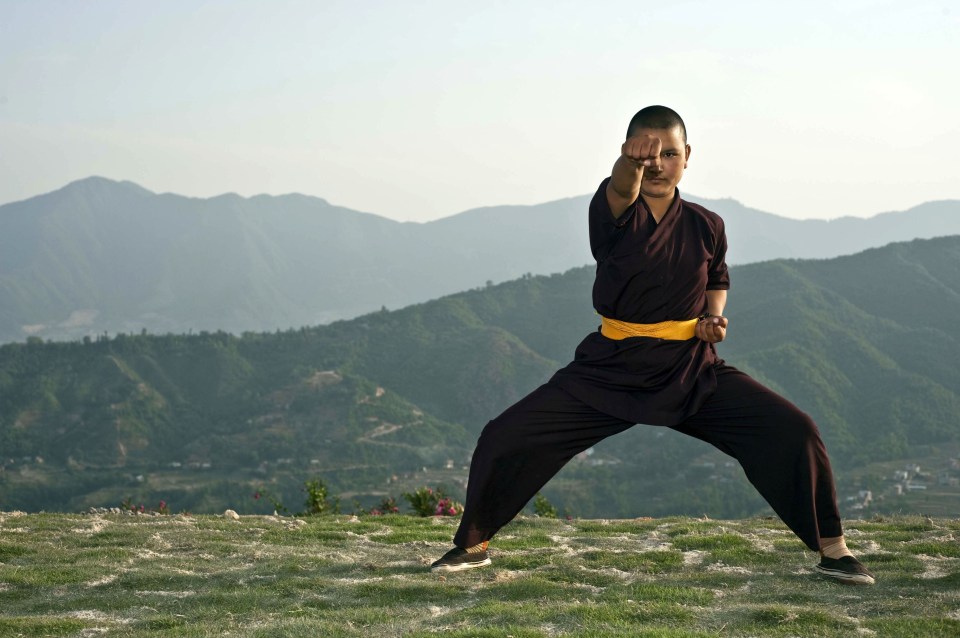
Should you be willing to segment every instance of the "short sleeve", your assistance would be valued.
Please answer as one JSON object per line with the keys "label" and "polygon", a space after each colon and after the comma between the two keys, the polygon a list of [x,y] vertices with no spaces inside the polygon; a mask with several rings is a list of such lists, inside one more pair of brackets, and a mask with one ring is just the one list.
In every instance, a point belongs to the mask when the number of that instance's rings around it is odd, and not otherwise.
{"label": "short sleeve", "polygon": [[728,290],[730,287],[730,282],[728,270],[725,260],[727,248],[727,242],[725,232],[725,227],[722,221],[718,219],[718,224],[716,229],[714,253],[708,264],[707,283],[706,290]]}
{"label": "short sleeve", "polygon": [[597,261],[603,260],[622,233],[622,230],[631,219],[635,216],[637,203],[632,203],[619,218],[614,218],[606,195],[606,189],[611,177],[607,177],[601,183],[590,203],[589,210],[589,227],[591,250],[594,257]]}

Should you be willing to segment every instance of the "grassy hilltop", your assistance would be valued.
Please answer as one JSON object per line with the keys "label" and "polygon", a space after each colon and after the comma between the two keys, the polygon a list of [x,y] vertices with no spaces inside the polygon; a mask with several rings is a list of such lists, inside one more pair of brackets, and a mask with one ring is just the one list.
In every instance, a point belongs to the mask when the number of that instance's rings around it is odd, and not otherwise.
{"label": "grassy hilltop", "polygon": [[847,528],[848,542],[878,576],[875,587],[843,586],[815,575],[815,557],[776,519],[722,521],[682,518],[620,520],[564,520],[521,518],[509,525],[493,542],[493,567],[443,578],[426,571],[430,562],[448,548],[457,519],[336,515],[309,517],[140,516],[101,514],[0,514],[0,636],[272,636],[377,637],[442,635],[463,637],[740,636],[960,636],[960,520],[907,518],[850,522]]}

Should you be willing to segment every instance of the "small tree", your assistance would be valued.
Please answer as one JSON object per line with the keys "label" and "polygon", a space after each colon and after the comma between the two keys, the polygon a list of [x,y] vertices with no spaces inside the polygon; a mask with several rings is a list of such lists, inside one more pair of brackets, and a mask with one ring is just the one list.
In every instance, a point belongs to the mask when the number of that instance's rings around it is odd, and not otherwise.
{"label": "small tree", "polygon": [[329,489],[321,479],[312,479],[305,482],[304,489],[307,495],[305,503],[306,509],[303,515],[318,515],[328,513],[339,513],[339,498],[329,499]]}
{"label": "small tree", "polygon": [[533,507],[535,515],[544,518],[558,518],[559,516],[558,510],[550,502],[545,496],[540,493],[537,493],[533,502]]}

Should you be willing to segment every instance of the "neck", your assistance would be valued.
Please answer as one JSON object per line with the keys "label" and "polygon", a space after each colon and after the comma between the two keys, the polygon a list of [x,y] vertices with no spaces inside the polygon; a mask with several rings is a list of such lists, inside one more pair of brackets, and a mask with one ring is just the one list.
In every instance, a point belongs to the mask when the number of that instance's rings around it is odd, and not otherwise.
{"label": "neck", "polygon": [[675,193],[669,197],[652,197],[642,194],[643,199],[647,207],[653,216],[656,222],[658,223],[670,208],[676,195]]}

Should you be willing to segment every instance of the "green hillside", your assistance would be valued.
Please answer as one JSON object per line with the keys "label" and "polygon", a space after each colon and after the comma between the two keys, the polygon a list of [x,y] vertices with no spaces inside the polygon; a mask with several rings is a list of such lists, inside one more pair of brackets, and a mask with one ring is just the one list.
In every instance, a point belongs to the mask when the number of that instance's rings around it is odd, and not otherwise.
{"label": "green hillside", "polygon": [[[469,441],[462,426],[441,421],[378,385],[357,376],[297,364],[288,353],[280,362],[261,348],[260,337],[239,338],[220,333],[194,336],[130,336],[77,343],[7,345],[3,350],[3,373],[0,380],[3,421],[1,446],[7,459],[0,480],[2,506],[55,509],[81,507],[95,501],[115,504],[130,491],[150,493],[186,508],[219,508],[225,498],[249,496],[259,484],[280,482],[277,493],[288,492],[311,468],[320,471],[336,484],[367,490],[393,474],[465,457]],[[298,332],[270,338],[295,350]],[[149,475],[148,485],[135,477]]]}
{"label": "green hillside", "polygon": [[[28,342],[0,347],[0,449],[5,460],[0,476],[0,507],[62,509],[115,504],[125,496],[173,501],[194,511],[215,511],[264,483],[295,502],[298,485],[316,475],[363,504],[427,483],[442,483],[461,495],[468,455],[484,423],[548,378],[598,320],[589,305],[592,268],[582,268],[547,277],[528,277],[389,312],[383,311],[325,326],[273,333],[174,335],[128,335],[69,343]],[[793,400],[817,420],[831,453],[843,496],[868,490],[877,494],[871,508],[960,515],[959,470],[950,463],[960,452],[960,345],[945,322],[960,310],[956,273],[960,272],[960,237],[897,244],[848,257],[822,261],[778,261],[733,268],[728,340],[719,347],[721,355]],[[551,500],[581,516],[700,514],[733,518],[764,511],[765,506],[734,465],[712,448],[663,428],[637,427],[576,459],[544,490]],[[924,468],[910,479],[917,491],[895,496],[891,476],[907,462]]]}

